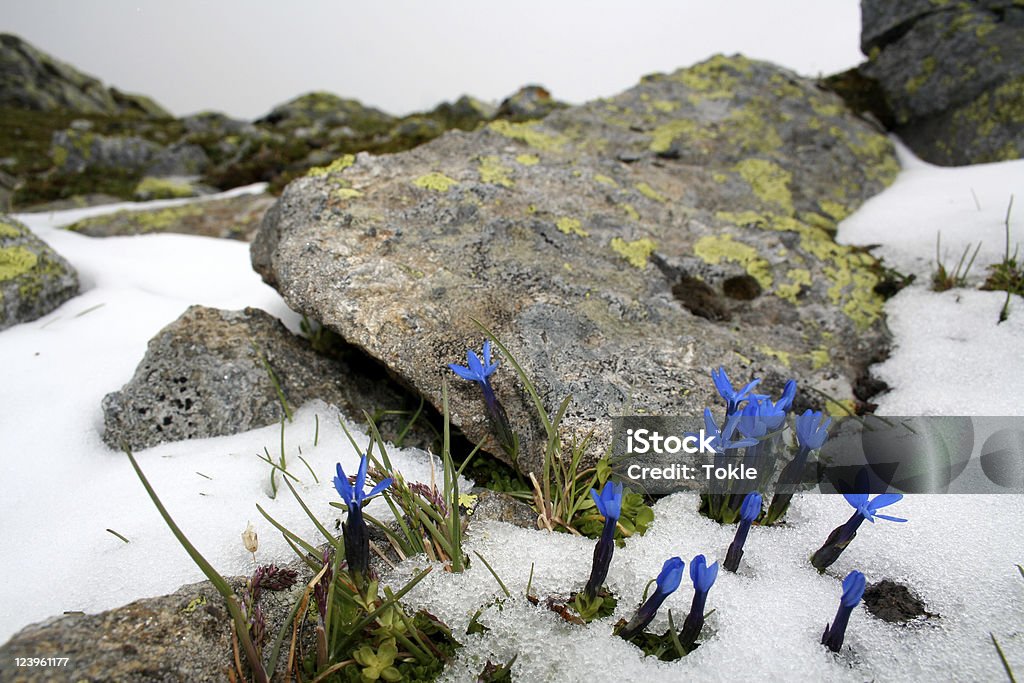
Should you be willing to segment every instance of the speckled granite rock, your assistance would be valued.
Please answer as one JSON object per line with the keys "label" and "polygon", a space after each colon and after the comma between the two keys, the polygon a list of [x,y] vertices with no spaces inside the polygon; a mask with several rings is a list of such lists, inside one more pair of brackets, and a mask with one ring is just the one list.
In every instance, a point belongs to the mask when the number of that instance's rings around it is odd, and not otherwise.
{"label": "speckled granite rock", "polygon": [[34,320],[48,313],[78,293],[79,285],[77,274],[71,265],[21,223],[7,216],[0,215],[0,330],[19,323]]}
{"label": "speckled granite rock", "polygon": [[[278,422],[284,412],[263,360],[268,362],[292,408],[317,397],[355,416],[378,409],[397,410],[405,408],[402,396],[364,361],[328,358],[317,354],[306,340],[291,333],[281,322],[257,308],[231,312],[194,305],[151,340],[146,354],[131,381],[120,390],[107,395],[103,401],[105,442],[117,449],[124,443],[136,450],[164,442],[231,434]],[[392,438],[401,428],[399,419],[382,421],[382,434]],[[415,432],[409,444],[420,445]]]}
{"label": "speckled granite rock", "polygon": [[[476,386],[455,379],[445,365],[464,359],[467,345],[479,349],[484,334],[471,321],[478,318],[509,346],[533,380],[550,411],[569,393],[574,397],[561,428],[580,439],[592,431],[594,454],[608,443],[611,415],[634,412],[698,414],[712,398],[708,370],[724,363],[739,380],[755,372],[777,389],[789,375],[842,399],[851,398],[851,384],[881,344],[875,263],[867,254],[833,243],[834,224],[893,178],[898,167],[885,136],[847,112],[838,97],[783,69],[738,57],[719,57],[669,75],[653,75],[617,97],[551,113],[541,122],[521,125],[500,120],[472,133],[454,133],[404,154],[341,159],[328,169],[292,183],[265,219],[252,247],[253,266],[290,304],[373,356],[439,407],[442,381],[449,380],[453,421],[497,454]],[[492,380],[523,442],[520,467],[539,471],[542,450],[533,408],[507,364]]]}

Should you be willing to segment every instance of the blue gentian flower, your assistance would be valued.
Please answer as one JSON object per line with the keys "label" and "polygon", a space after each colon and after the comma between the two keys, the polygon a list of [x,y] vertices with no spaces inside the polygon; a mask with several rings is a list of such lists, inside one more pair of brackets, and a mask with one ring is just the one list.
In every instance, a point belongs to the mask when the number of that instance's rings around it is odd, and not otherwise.
{"label": "blue gentian flower", "polygon": [[369,494],[365,493],[367,462],[367,455],[362,455],[358,469],[355,484],[350,484],[339,462],[336,467],[337,475],[334,479],[334,486],[345,502],[348,509],[347,519],[342,525],[345,556],[349,572],[357,586],[362,587],[364,580],[369,568],[369,541],[368,532],[362,512],[364,502],[388,488],[392,483],[392,478],[387,478],[381,481],[372,488]]}
{"label": "blue gentian flower", "polygon": [[467,366],[462,366],[452,363],[448,367],[460,377],[466,380],[475,382],[480,385],[487,410],[489,422],[497,437],[499,444],[511,458],[515,462],[518,455],[518,439],[512,428],[504,409],[498,400],[489,379],[499,366],[497,361],[492,362],[491,347],[491,340],[486,340],[483,345],[483,356],[482,360],[473,350],[466,350]]}
{"label": "blue gentian flower", "polygon": [[695,591],[690,610],[679,636],[680,643],[686,652],[693,650],[704,623],[704,612],[708,593],[717,578],[719,567],[718,561],[707,567],[705,555],[701,554],[694,557],[690,565],[690,575]]}
{"label": "blue gentian flower", "polygon": [[684,562],[678,557],[673,557],[666,560],[656,580],[656,588],[654,593],[641,605],[636,614],[618,633],[623,638],[628,640],[641,632],[653,619],[665,599],[678,588],[683,574]]}
{"label": "blue gentian flower", "polygon": [[906,519],[876,513],[878,509],[894,504],[903,498],[903,494],[881,494],[869,501],[867,493],[843,494],[848,503],[855,508],[855,512],[845,524],[834,529],[821,547],[811,557],[811,564],[821,571],[835,562],[845,549],[855,537],[861,524],[865,520],[874,522],[875,517],[895,522],[906,522]]}
{"label": "blue gentian flower", "polygon": [[785,384],[784,389],[780,398],[776,405],[780,406],[787,413],[791,410],[797,387],[797,383],[795,379],[790,379]]}
{"label": "blue gentian flower", "polygon": [[727,416],[731,416],[737,412],[739,403],[747,399],[751,391],[761,380],[756,378],[738,391],[734,389],[723,367],[720,366],[717,370],[713,370],[711,374],[714,383],[719,393],[727,402]]}
{"label": "blue gentian flower", "polygon": [[621,513],[621,507],[623,492],[623,487],[621,483],[613,483],[607,480],[600,494],[592,488],[590,493],[599,511],[605,518],[602,534],[595,547],[591,574],[583,594],[590,600],[595,599],[607,576],[614,549],[614,539],[617,522]]}
{"label": "blue gentian flower", "polygon": [[849,618],[853,610],[861,601],[866,585],[866,577],[860,572],[855,570],[850,572],[843,581],[843,592],[837,613],[832,623],[826,625],[821,641],[825,645],[833,652],[839,652],[843,643]]}
{"label": "blue gentian flower", "polygon": [[617,521],[621,514],[621,504],[623,492],[623,484],[607,481],[604,486],[600,494],[598,494],[597,490],[592,488],[590,494],[596,505],[600,513],[608,520]]}
{"label": "blue gentian flower", "polygon": [[460,366],[453,363],[448,365],[450,369],[463,379],[474,381],[486,386],[490,386],[489,377],[497,370],[498,362],[491,363],[491,343],[488,339],[483,346],[483,357],[482,361],[473,350],[467,350],[467,366]]}
{"label": "blue gentian flower", "polygon": [[366,455],[362,455],[360,460],[354,485],[350,483],[340,463],[336,465],[337,476],[333,479],[335,487],[350,510],[355,506],[361,507],[365,501],[377,495],[388,488],[393,483],[393,479],[389,477],[377,483],[368,494],[364,492],[366,481],[366,475],[368,463]]}
{"label": "blue gentian flower", "polygon": [[740,519],[734,539],[729,547],[725,561],[723,565],[726,570],[733,572],[737,571],[743,552],[743,548],[752,524],[762,512],[762,496],[757,492],[751,492],[746,495],[740,507]]}
{"label": "blue gentian flower", "polygon": [[895,504],[903,498],[903,494],[881,494],[877,496],[872,500],[868,502],[868,494],[865,493],[861,494],[843,494],[848,503],[857,510],[857,514],[868,521],[874,523],[875,517],[896,522],[907,522],[908,520],[887,515],[878,514],[875,510]]}
{"label": "blue gentian flower", "polygon": [[705,435],[711,437],[712,446],[717,454],[722,454],[729,450],[755,445],[758,440],[745,438],[733,440],[732,437],[736,430],[740,417],[739,413],[725,418],[724,428],[720,430],[714,420],[709,408],[704,409]]}
{"label": "blue gentian flower", "polygon": [[800,448],[809,451],[820,449],[828,438],[828,430],[832,418],[827,418],[822,421],[824,415],[820,412],[808,410],[796,418],[796,436]]}

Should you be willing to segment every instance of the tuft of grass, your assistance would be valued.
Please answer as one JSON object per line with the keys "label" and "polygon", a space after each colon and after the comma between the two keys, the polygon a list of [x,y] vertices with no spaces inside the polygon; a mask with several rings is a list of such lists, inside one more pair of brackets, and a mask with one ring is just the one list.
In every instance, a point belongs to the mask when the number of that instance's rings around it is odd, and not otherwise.
{"label": "tuft of grass", "polygon": [[1015,246],[1012,257],[1010,253],[1010,217],[1014,199],[1011,194],[1004,222],[1005,230],[1005,243],[1004,256],[1001,262],[989,266],[990,274],[980,289],[991,291],[1006,291],[1006,298],[1000,313],[998,324],[1008,319],[1010,299],[1013,294],[1024,297],[1024,262],[1018,263],[1017,259],[1019,245]]}
{"label": "tuft of grass", "polygon": [[[967,286],[967,277],[981,247],[981,242],[979,241],[972,256],[970,255],[971,243],[967,244],[953,271],[948,271],[945,266],[941,254],[941,232],[938,232],[936,243],[936,269],[932,276],[932,290],[938,292],[946,291],[953,288]],[[969,254],[971,259],[966,260]]]}

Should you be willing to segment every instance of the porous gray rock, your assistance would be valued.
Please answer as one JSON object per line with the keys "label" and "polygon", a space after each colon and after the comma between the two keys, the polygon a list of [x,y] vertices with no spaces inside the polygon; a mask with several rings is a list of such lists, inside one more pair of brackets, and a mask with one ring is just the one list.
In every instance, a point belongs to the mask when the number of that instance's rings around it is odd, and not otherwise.
{"label": "porous gray rock", "polygon": [[862,75],[876,82],[884,95],[886,110],[880,117],[890,119],[894,129],[915,153],[931,163],[954,165],[978,163],[1020,158],[1024,153],[1024,4],[1010,0],[975,0],[967,2],[944,0],[862,0],[862,48],[870,60],[858,68]]}
{"label": "porous gray rock", "polygon": [[[446,364],[464,361],[466,346],[479,350],[484,335],[473,319],[488,326],[518,359],[550,412],[572,394],[561,430],[579,443],[590,434],[589,455],[600,454],[610,441],[610,416],[629,413],[697,414],[716,400],[707,372],[724,364],[740,382],[757,373],[776,391],[790,375],[841,400],[852,399],[852,383],[882,343],[877,269],[870,255],[832,241],[836,222],[890,182],[898,169],[891,146],[882,133],[849,114],[838,97],[783,69],[738,57],[716,57],[695,67],[649,78],[617,97],[553,113],[535,124],[496,121],[472,133],[453,132],[407,153],[377,157],[359,155],[292,183],[268,212],[252,247],[253,266],[291,305],[382,362],[439,408],[444,381],[448,381],[452,419],[469,437],[499,455],[476,385],[454,378]],[[503,364],[492,383],[523,443],[517,465],[540,473],[544,440],[531,403],[508,362]],[[708,289],[694,295],[695,280]]]}
{"label": "porous gray rock", "polygon": [[50,312],[78,293],[79,285],[77,273],[68,262],[22,224],[8,216],[0,215],[0,331],[16,324],[34,320]]}
{"label": "porous gray rock", "polygon": [[[208,581],[184,586],[170,595],[139,600],[124,606],[97,614],[70,614],[26,627],[0,647],[0,681],[30,683],[58,680],[83,681],[122,681],[128,683],[216,683],[236,679],[232,640],[233,624],[224,599]],[[294,563],[288,566],[298,572],[298,582],[286,591],[263,590],[259,602],[267,624],[267,642],[263,644],[267,660],[276,633],[287,621],[295,601],[300,598],[311,576],[306,564]],[[15,657],[67,656],[67,666],[58,667],[15,667]],[[244,590],[246,578],[227,578],[238,596]],[[286,650],[279,659],[278,673],[283,673],[288,654]],[[244,654],[240,654],[241,661],[248,672]],[[310,628],[302,632],[308,642]]]}
{"label": "porous gray rock", "polygon": [[[284,412],[267,364],[292,408],[317,398],[343,409],[348,415],[359,416],[365,411],[406,409],[403,397],[358,359],[330,358],[316,354],[308,341],[291,333],[282,323],[262,310],[227,311],[194,305],[150,341],[147,352],[131,380],[121,390],[107,395],[103,401],[105,442],[112,447],[148,448],[163,442],[232,434],[281,421]],[[400,430],[399,420],[382,422],[382,433],[392,437]]]}

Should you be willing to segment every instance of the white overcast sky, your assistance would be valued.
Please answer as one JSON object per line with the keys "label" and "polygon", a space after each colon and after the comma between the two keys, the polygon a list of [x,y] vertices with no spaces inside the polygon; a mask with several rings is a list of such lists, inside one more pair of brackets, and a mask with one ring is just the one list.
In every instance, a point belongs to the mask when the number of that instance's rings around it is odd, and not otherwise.
{"label": "white overcast sky", "polygon": [[523,0],[500,2],[461,0],[133,0],[0,0],[0,31],[14,33],[77,68],[123,90],[147,94],[179,116],[208,108],[249,120],[306,91],[328,90],[398,115],[428,108],[465,93],[496,102],[526,83],[542,83],[558,98],[573,103],[615,94],[635,84],[641,75],[688,65],[720,52],[770,60],[810,77],[844,70],[863,60],[858,49],[860,18],[858,0]]}

